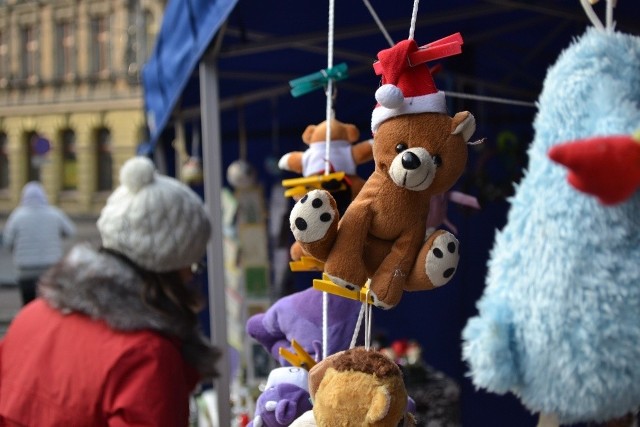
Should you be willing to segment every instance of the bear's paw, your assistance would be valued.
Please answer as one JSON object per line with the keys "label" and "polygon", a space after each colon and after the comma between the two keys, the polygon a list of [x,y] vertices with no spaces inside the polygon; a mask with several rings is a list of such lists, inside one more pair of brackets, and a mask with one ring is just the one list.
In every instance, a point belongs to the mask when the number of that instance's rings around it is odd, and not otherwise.
{"label": "bear's paw", "polygon": [[459,260],[459,242],[450,232],[445,232],[434,239],[433,243],[425,259],[425,272],[427,276],[431,281],[434,287],[442,286],[449,282],[456,271]]}
{"label": "bear's paw", "polygon": [[310,243],[318,241],[325,237],[329,229],[333,222],[337,217],[337,212],[331,203],[330,195],[327,191],[321,190],[312,190],[297,202],[291,212],[290,217],[290,226],[296,240],[303,243]]}

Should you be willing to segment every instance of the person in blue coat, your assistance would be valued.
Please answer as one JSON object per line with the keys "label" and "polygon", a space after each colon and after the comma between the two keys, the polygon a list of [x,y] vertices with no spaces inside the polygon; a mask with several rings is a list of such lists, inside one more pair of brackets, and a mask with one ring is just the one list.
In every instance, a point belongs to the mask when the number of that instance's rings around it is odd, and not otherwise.
{"label": "person in blue coat", "polygon": [[36,297],[36,284],[41,274],[62,258],[64,252],[63,239],[73,237],[76,232],[76,227],[70,218],[61,210],[49,204],[46,194],[41,184],[36,181],[30,181],[23,187],[20,204],[10,215],[3,231],[3,245],[11,250],[13,254],[13,261],[17,271],[17,278],[24,306]]}

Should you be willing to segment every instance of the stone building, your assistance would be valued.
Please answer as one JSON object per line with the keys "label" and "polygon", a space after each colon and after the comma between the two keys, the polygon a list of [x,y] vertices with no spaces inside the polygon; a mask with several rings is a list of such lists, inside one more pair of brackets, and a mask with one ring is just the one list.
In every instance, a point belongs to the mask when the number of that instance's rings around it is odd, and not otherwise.
{"label": "stone building", "polygon": [[117,172],[124,161],[135,153],[137,145],[145,139],[142,85],[139,78],[142,65],[150,53],[159,27],[166,0],[0,0],[0,214],[7,214],[17,205],[23,185],[30,180],[41,180],[51,201],[72,215],[96,215],[117,182]]}

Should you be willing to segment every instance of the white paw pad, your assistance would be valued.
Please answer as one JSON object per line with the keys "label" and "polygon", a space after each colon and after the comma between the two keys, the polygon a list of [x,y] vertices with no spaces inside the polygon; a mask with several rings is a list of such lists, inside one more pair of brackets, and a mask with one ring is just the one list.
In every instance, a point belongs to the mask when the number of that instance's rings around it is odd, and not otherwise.
{"label": "white paw pad", "polygon": [[331,205],[328,192],[321,190],[312,190],[296,203],[290,214],[290,227],[296,240],[303,243],[311,243],[320,240],[325,236],[331,225],[336,215],[336,212]]}
{"label": "white paw pad", "polygon": [[457,268],[459,260],[459,241],[450,233],[446,232],[436,238],[425,260],[425,272],[435,287],[438,287],[447,284],[453,276]]}

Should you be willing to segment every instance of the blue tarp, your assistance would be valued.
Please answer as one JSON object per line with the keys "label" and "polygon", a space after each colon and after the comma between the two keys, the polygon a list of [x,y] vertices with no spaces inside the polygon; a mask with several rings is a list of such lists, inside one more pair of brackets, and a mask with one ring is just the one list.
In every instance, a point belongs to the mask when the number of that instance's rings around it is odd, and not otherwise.
{"label": "blue tarp", "polygon": [[141,151],[149,150],[155,143],[160,133],[167,124],[195,68],[217,32],[237,3],[237,0],[174,0],[169,2],[164,13],[162,25],[151,57],[142,70],[145,106],[150,134],[150,146],[141,147]]}

